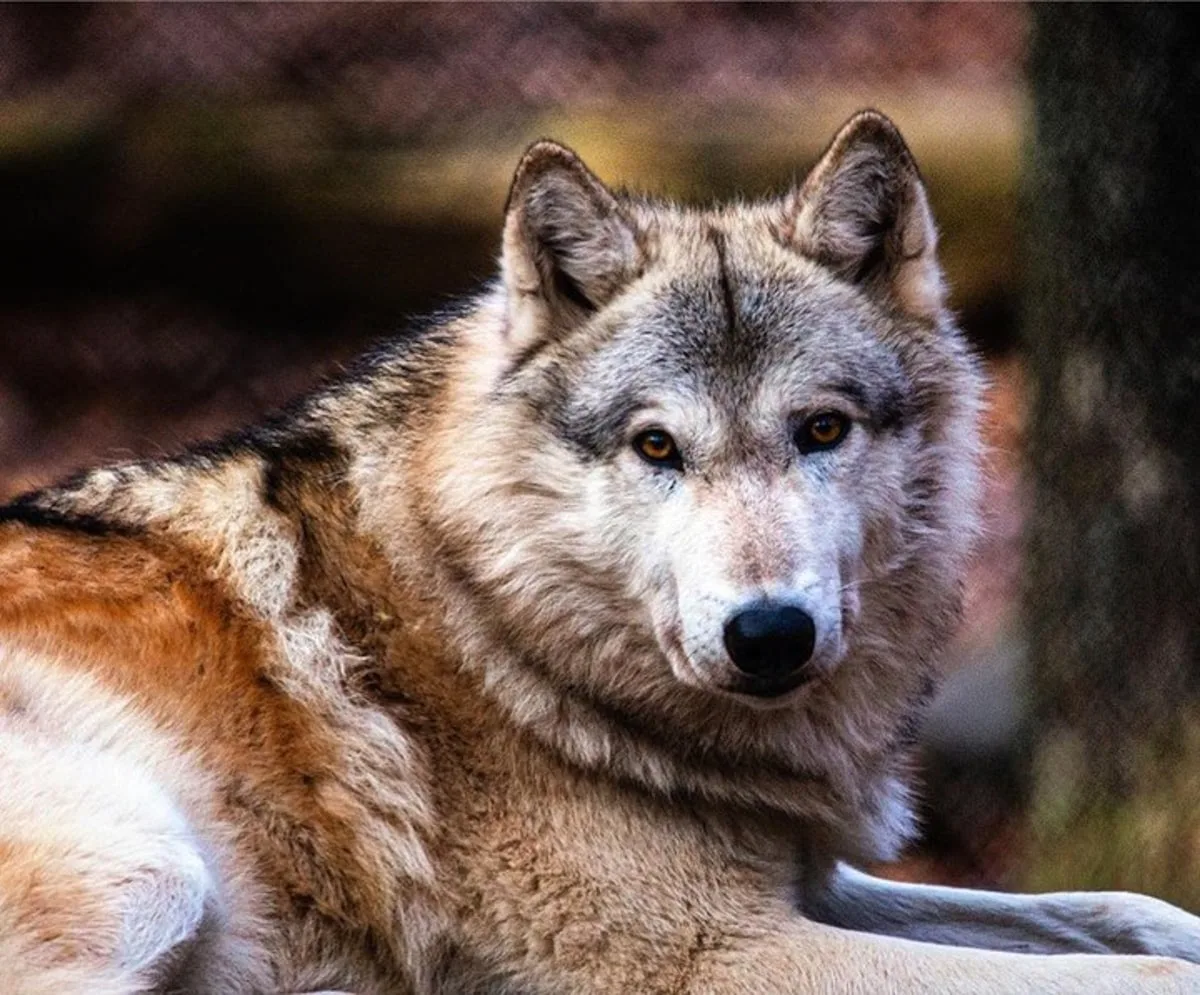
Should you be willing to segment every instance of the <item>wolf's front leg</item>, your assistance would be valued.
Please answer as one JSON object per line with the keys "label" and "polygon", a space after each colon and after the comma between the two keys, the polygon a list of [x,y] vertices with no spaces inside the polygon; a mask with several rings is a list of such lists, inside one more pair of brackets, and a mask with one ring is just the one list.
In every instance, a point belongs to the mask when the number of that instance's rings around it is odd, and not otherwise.
{"label": "wolf's front leg", "polygon": [[1181,960],[1157,957],[1066,954],[1054,956],[1003,952],[933,944],[840,929],[789,915],[785,909],[766,915],[762,904],[746,906],[738,915],[720,921],[704,916],[685,922],[672,920],[667,911],[628,895],[630,909],[641,914],[609,923],[593,919],[562,924],[553,934],[535,928],[514,944],[504,925],[493,932],[485,955],[514,990],[539,995],[629,995],[860,995],[1197,995],[1200,991],[1200,967]]}
{"label": "wolf's front leg", "polygon": [[694,995],[774,995],[926,995],[1162,995],[1200,992],[1200,967],[1179,960],[1157,957],[1068,954],[1054,956],[1022,954],[937,945],[837,929],[814,923],[792,922],[776,936],[753,939],[740,932],[725,951],[715,945],[711,956],[697,962],[686,986],[676,989]]}
{"label": "wolf's front leg", "polygon": [[895,883],[876,878],[839,863],[829,873],[807,884],[801,899],[805,914],[836,927],[942,944],[1032,953],[1061,953],[1082,952],[1162,955],[1200,963],[1200,919],[1161,901],[1141,895],[1116,892],[1017,895],[969,889]]}

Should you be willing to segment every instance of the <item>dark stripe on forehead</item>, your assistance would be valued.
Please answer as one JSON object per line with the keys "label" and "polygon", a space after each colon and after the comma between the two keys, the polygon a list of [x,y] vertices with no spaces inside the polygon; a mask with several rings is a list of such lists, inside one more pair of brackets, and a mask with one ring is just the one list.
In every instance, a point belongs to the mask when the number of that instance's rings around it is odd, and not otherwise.
{"label": "dark stripe on forehead", "polygon": [[725,314],[727,332],[731,340],[737,333],[738,324],[735,300],[727,269],[726,248],[724,233],[713,227],[709,227],[706,234],[709,241],[713,246],[717,257],[718,265],[718,277]]}

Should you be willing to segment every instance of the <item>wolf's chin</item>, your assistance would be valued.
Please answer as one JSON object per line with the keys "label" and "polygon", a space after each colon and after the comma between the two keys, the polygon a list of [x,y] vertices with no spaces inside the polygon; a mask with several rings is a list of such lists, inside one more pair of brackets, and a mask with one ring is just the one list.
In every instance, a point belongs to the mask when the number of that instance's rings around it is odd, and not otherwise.
{"label": "wolf's chin", "polygon": [[796,683],[776,689],[750,687],[747,679],[734,679],[735,683],[724,683],[693,662],[679,644],[664,648],[664,652],[676,680],[690,689],[704,693],[728,702],[734,702],[753,711],[778,711],[794,706],[806,697],[806,689],[826,676],[824,671],[808,676],[798,676]]}

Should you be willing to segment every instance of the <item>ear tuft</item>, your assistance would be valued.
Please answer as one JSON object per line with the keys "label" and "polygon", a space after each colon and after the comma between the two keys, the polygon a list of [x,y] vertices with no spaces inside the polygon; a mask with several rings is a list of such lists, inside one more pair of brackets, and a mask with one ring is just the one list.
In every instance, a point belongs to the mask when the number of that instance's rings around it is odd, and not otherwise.
{"label": "ear tuft", "polygon": [[936,233],[926,193],[914,160],[897,127],[883,114],[871,110],[859,112],[845,124],[800,188],[788,196],[782,233],[785,241],[798,251],[834,271],[839,277],[885,294],[907,311],[922,317],[933,317],[944,307],[944,289],[936,255]]}
{"label": "ear tuft", "polygon": [[640,256],[634,226],[611,191],[600,182],[571,150],[551,141],[539,141],[527,151],[518,166],[508,198],[504,239],[504,270],[510,294],[538,297],[551,311],[589,312],[604,305],[637,272]]}

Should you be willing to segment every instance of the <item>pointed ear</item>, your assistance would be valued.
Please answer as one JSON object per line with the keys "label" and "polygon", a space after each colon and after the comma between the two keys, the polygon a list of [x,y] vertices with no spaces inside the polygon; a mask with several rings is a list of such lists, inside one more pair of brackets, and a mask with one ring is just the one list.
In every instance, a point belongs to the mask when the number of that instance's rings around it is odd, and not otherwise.
{"label": "pointed ear", "polygon": [[798,251],[835,271],[840,277],[886,295],[908,313],[927,318],[935,316],[944,305],[944,287],[936,255],[937,236],[924,187],[912,155],[895,125],[884,114],[864,110],[846,122],[800,188],[788,195],[782,232],[785,241]]}
{"label": "pointed ear", "polygon": [[572,151],[551,141],[540,141],[527,150],[516,171],[506,207],[502,263],[504,278],[510,301],[525,322],[580,317],[603,306],[640,269],[641,257],[634,225],[612,192],[599,181]]}

